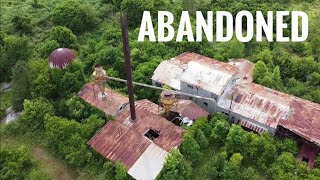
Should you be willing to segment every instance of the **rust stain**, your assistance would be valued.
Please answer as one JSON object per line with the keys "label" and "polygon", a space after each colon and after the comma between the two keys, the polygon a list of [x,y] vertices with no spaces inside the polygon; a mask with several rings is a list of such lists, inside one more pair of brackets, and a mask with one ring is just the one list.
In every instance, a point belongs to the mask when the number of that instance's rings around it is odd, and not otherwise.
{"label": "rust stain", "polygon": [[105,88],[105,92],[108,96],[104,99],[100,98],[98,94],[99,94],[100,90],[99,90],[98,86],[93,83],[88,83],[83,86],[83,87],[78,94],[80,98],[87,102],[88,103],[104,112],[105,112],[105,114],[114,116],[115,115],[120,111],[122,106],[126,105],[128,102],[128,98],[108,88]]}

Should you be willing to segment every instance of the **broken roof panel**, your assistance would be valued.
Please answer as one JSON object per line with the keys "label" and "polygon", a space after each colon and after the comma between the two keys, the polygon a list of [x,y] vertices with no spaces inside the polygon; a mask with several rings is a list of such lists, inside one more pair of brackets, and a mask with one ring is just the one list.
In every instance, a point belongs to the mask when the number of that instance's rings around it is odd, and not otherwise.
{"label": "broken roof panel", "polygon": [[169,153],[158,146],[152,143],[148,146],[148,147],[134,164],[128,171],[128,175],[129,174],[133,177],[138,180],[154,180],[160,172],[162,169],[164,165],[166,157]]}
{"label": "broken roof panel", "polygon": [[172,110],[179,113],[183,117],[187,117],[190,119],[195,120],[200,118],[201,117],[208,117],[209,113],[205,110],[192,101],[190,100],[184,100],[182,99],[177,101],[177,105],[175,109],[174,107]]}
{"label": "broken roof panel", "polygon": [[230,91],[226,92],[223,96],[218,102],[218,106],[225,109],[241,115],[264,125],[271,127],[275,129],[277,126],[280,119],[286,118],[289,112],[290,106],[290,96],[288,95],[254,83],[247,84],[238,84]]}
{"label": "broken roof panel", "polygon": [[173,147],[177,147],[181,143],[182,139],[181,137],[182,133],[182,128],[175,125],[164,118],[160,115],[149,110],[148,106],[144,106],[144,104],[139,104],[137,101],[136,106],[137,121],[133,123],[130,120],[130,112],[129,108],[127,108],[116,116],[116,120],[121,123],[132,129],[142,135],[143,135],[150,129],[156,130],[156,131],[160,130],[160,136],[156,139],[153,142],[165,150],[170,151]]}
{"label": "broken roof panel", "polygon": [[316,144],[320,147],[320,104],[314,103],[297,97],[291,96],[290,101],[290,115],[287,117],[282,119],[278,124],[293,132],[297,134],[307,140]]}
{"label": "broken roof panel", "polygon": [[228,64],[235,66],[236,68],[237,66],[238,72],[236,75],[236,82],[239,83],[250,83],[254,80],[253,79],[252,75],[254,67],[254,63],[251,62],[245,59],[233,59],[228,62]]}
{"label": "broken roof panel", "polygon": [[128,98],[124,96],[119,93],[108,88],[105,88],[105,92],[107,95],[107,97],[103,99],[97,95],[101,92],[100,91],[98,87],[95,83],[88,83],[83,86],[83,87],[78,94],[80,98],[87,102],[88,103],[104,112],[105,114],[114,116],[115,115],[127,104],[128,104]]}
{"label": "broken roof panel", "polygon": [[154,72],[154,75],[152,76],[152,80],[165,84],[176,90],[180,90],[180,77],[183,72],[183,69],[181,68],[176,64],[174,64],[169,61],[162,61],[158,66]]}

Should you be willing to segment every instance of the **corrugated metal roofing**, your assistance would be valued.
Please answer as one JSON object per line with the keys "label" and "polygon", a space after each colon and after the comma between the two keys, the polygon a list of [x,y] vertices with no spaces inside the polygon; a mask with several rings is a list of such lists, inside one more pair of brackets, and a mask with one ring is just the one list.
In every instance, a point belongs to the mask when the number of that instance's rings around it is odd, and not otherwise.
{"label": "corrugated metal roofing", "polygon": [[[115,120],[107,122],[104,127],[95,134],[90,140],[88,144],[100,154],[114,162],[122,161],[129,172],[134,178],[139,179],[142,177],[156,177],[162,168],[165,158],[167,152],[174,148],[179,146],[182,140],[182,135],[183,129],[175,125],[164,118],[157,113],[158,105],[155,104],[147,100],[142,100],[135,103],[137,119],[134,123],[130,121],[130,112],[129,107],[126,107],[115,116]],[[160,136],[152,141],[145,136],[145,133],[150,129],[158,131]],[[139,174],[139,170],[143,170],[143,174]],[[95,106],[100,104],[92,104]]]}
{"label": "corrugated metal roofing", "polygon": [[297,97],[291,96],[290,101],[290,115],[279,122],[279,126],[280,125],[304,138],[309,141],[314,143],[320,146],[320,104],[314,103]]}
{"label": "corrugated metal roofing", "polygon": [[218,95],[221,95],[226,86],[232,77],[233,75],[216,69],[212,67],[202,63],[192,61],[188,63],[188,67],[182,75],[181,77],[181,81],[186,82],[186,83],[200,88]]}
{"label": "corrugated metal roofing", "polygon": [[209,113],[205,110],[192,101],[190,100],[185,100],[181,99],[183,100],[178,100],[176,108],[171,109],[176,112],[177,112],[183,116],[181,117],[187,117],[194,120],[198,119],[201,117],[208,117]]}
{"label": "corrugated metal roofing", "polygon": [[268,131],[268,130],[262,127],[258,126],[257,125],[246,120],[242,120],[242,118],[239,123],[239,125],[245,127],[254,131],[255,132],[260,133]]}
{"label": "corrugated metal roofing", "polygon": [[118,162],[119,161],[123,162],[124,166],[129,169],[132,166],[151,143],[149,140],[144,137],[139,133],[134,131],[122,124],[115,120],[113,120],[108,122],[103,128],[92,137],[88,143],[92,148],[103,156],[114,162]]}
{"label": "corrugated metal roofing", "polygon": [[103,99],[99,97],[98,96],[98,95],[100,91],[97,85],[93,83],[88,83],[83,86],[83,87],[78,94],[80,98],[104,112],[105,112],[105,114],[114,116],[115,115],[120,111],[121,107],[125,106],[128,102],[128,98],[120,94],[115,91],[110,90],[112,89],[105,88],[105,92],[107,95],[107,97]]}
{"label": "corrugated metal roofing", "polygon": [[[190,83],[190,85],[194,85],[203,88],[212,92],[216,92],[220,94],[222,91],[221,89],[225,86],[232,75],[237,74],[237,67],[229,64],[225,63],[194,53],[190,52],[186,52],[174,58],[169,61],[165,61],[161,62],[154,72],[152,80],[165,84],[177,90],[180,90],[180,84],[181,80]],[[214,81],[214,84],[211,82]]]}
{"label": "corrugated metal roofing", "polygon": [[133,177],[138,180],[154,180],[160,172],[164,165],[166,157],[169,153],[158,146],[152,143],[148,146],[148,147],[134,164],[128,171],[128,175],[129,174]]}
{"label": "corrugated metal roofing", "polygon": [[160,136],[156,139],[153,142],[165,150],[170,151],[173,147],[177,147],[181,142],[182,128],[175,125],[164,118],[160,115],[149,110],[148,106],[144,106],[143,104],[136,103],[136,108],[137,120],[134,124],[129,121],[130,115],[129,107],[125,108],[123,112],[120,113],[114,118],[119,122],[123,124],[142,135],[144,135],[150,128],[154,130],[160,130]]}
{"label": "corrugated metal roofing", "polygon": [[288,115],[290,107],[289,100],[290,100],[290,96],[286,94],[276,91],[254,83],[247,84],[237,84],[232,90],[225,93],[223,97],[218,101],[218,106],[225,109],[241,115],[248,118],[258,122],[266,125],[275,129],[277,126],[280,119],[284,119]]}
{"label": "corrugated metal roofing", "polygon": [[180,78],[183,72],[183,69],[181,68],[176,64],[172,63],[169,61],[162,61],[159,66],[158,66],[154,72],[154,75],[152,76],[152,80],[165,84],[177,90],[180,90]]}

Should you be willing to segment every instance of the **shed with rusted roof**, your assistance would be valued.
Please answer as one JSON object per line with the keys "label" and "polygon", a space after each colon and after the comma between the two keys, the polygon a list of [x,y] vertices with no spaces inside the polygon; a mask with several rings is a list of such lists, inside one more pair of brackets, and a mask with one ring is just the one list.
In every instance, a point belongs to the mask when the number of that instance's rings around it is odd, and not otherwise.
{"label": "shed with rusted roof", "polygon": [[91,105],[99,109],[105,113],[107,115],[115,116],[118,112],[119,112],[127,105],[129,101],[127,97],[111,89],[107,88],[105,88],[105,92],[107,96],[103,98],[99,96],[100,91],[98,86],[94,83],[91,82],[84,85],[78,94],[79,97]]}

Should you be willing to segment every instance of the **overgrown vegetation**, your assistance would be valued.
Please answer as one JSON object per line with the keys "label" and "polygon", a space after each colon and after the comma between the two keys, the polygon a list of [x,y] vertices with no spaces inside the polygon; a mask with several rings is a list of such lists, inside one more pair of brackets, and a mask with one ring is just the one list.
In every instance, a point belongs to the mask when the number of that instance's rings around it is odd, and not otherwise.
{"label": "overgrown vegetation", "polygon": [[249,179],[247,180],[264,178],[269,179],[318,179],[320,176],[320,169],[316,168],[309,170],[306,163],[298,161],[295,157],[298,151],[298,147],[295,140],[287,139],[275,139],[268,133],[264,133],[259,135],[252,132],[247,132],[237,125],[230,125],[224,115],[218,113],[208,122],[204,118],[196,121],[192,127],[185,131],[182,144],[178,150],[173,150],[167,159],[164,168],[158,178],[167,180],[174,179]]}
{"label": "overgrown vegetation", "polygon": [[[4,110],[12,104],[16,110],[22,110],[22,115],[17,122],[9,123],[1,133],[1,137],[19,138],[23,136],[32,139],[77,170],[89,172],[91,179],[128,179],[121,163],[114,165],[98,155],[85,144],[96,130],[105,123],[103,113],[80,100],[76,95],[83,85],[90,80],[94,64],[102,64],[110,76],[125,78],[123,51],[119,19],[121,10],[128,11],[129,32],[133,69],[133,80],[150,84],[150,77],[157,66],[163,59],[169,59],[186,51],[191,51],[223,61],[233,58],[246,58],[251,61],[257,63],[254,72],[254,82],[320,103],[320,20],[320,4],[318,0],[297,1],[293,0],[260,0],[246,1],[218,0],[214,1],[208,0],[195,1],[191,0],[75,0],[32,0],[20,1],[2,0],[0,18],[0,82],[11,82],[12,91],[8,93],[1,92],[0,118],[4,116]],[[280,178],[311,178],[320,176],[319,170],[307,171],[305,165],[295,160],[292,155],[296,153],[296,147],[291,140],[282,141],[273,139],[266,134],[260,136],[245,132],[237,126],[231,126],[220,116],[216,116],[209,124],[199,121],[184,136],[184,141],[179,150],[172,153],[160,177],[167,179],[184,179],[201,177],[216,179],[235,177],[250,179],[257,177]],[[159,10],[170,10],[178,18],[182,10],[190,10],[192,24],[194,24],[194,11],[199,10],[204,13],[209,10],[220,10],[229,11],[234,14],[241,10],[257,11],[296,10],[306,11],[309,16],[309,37],[307,41],[298,43],[256,42],[241,43],[235,39],[229,42],[221,43],[198,42],[192,43],[185,41],[181,42],[153,43],[146,41],[142,43],[137,41],[141,17],[143,10],[151,11],[154,22],[158,21],[155,13]],[[1,174],[8,179],[20,178],[19,171],[23,179],[28,176],[40,177],[39,173],[33,170],[34,163],[29,163],[30,159],[22,150],[1,149],[1,154],[19,154],[22,158],[21,163],[27,162],[25,166],[15,165],[11,167],[6,162],[14,161],[11,156],[1,157]],[[64,70],[49,68],[47,56],[57,47],[67,47],[73,49],[78,55],[78,61],[75,61]],[[154,101],[158,100],[157,91],[136,87],[135,92],[138,99],[147,98]],[[127,91],[124,84],[109,82],[110,87],[123,92]],[[174,20],[174,27],[178,26],[179,18]],[[284,33],[289,36],[290,31]],[[316,165],[320,164],[318,159]]]}

